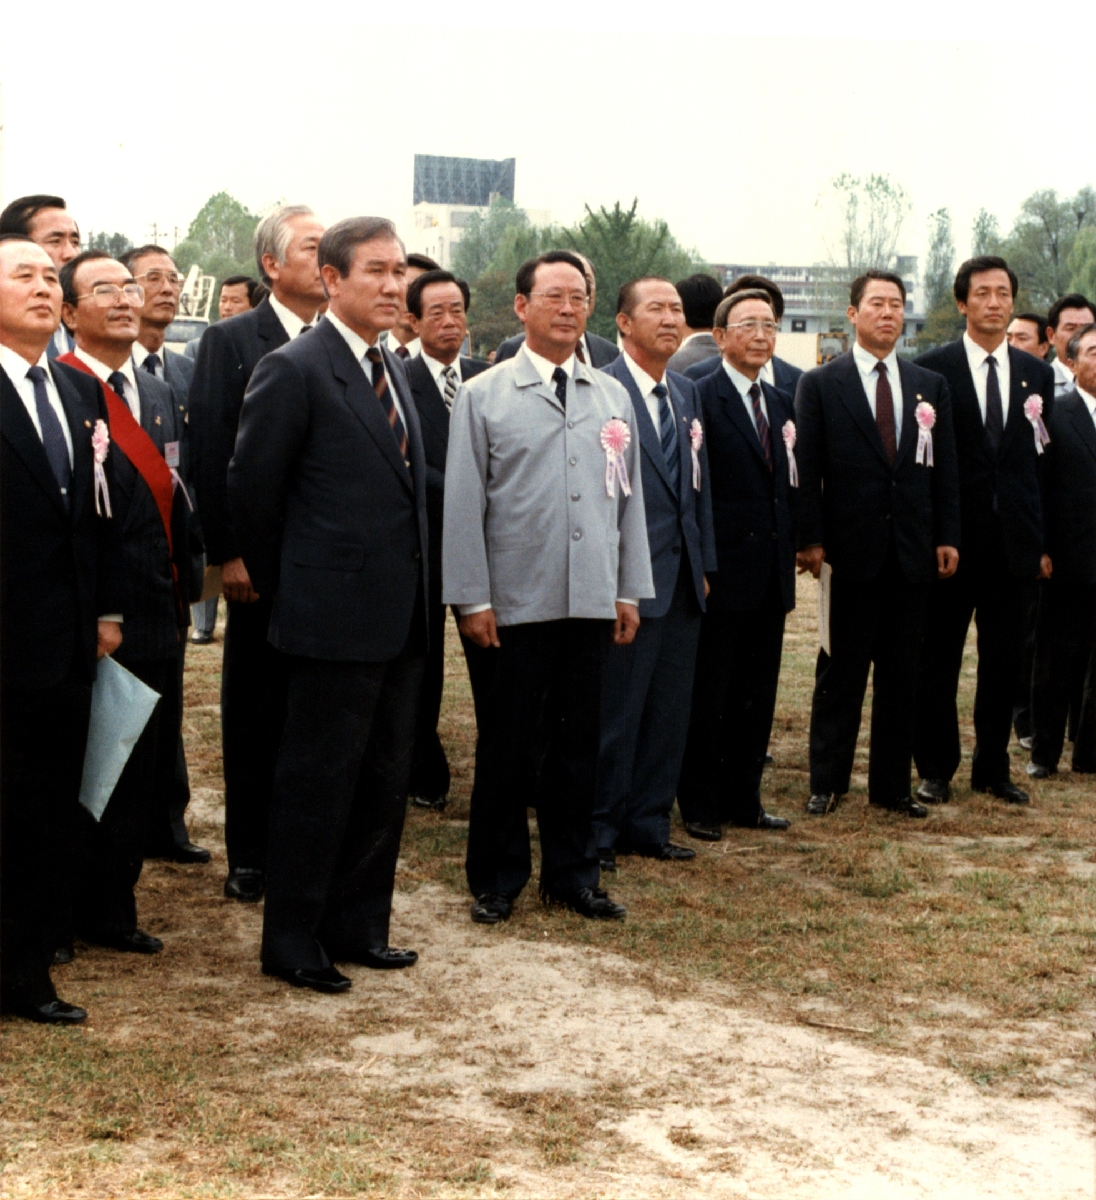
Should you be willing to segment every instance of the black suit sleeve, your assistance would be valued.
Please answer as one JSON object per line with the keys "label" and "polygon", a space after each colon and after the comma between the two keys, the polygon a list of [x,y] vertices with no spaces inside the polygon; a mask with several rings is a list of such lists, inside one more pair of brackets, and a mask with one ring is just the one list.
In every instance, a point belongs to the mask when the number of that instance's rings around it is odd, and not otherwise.
{"label": "black suit sleeve", "polygon": [[945,380],[941,376],[936,403],[936,423],[933,432],[933,509],[935,545],[960,548],[960,512],[958,460],[950,394]]}
{"label": "black suit sleeve", "polygon": [[816,372],[808,372],[801,377],[797,386],[795,406],[796,416],[796,443],[794,451],[797,463],[799,483],[796,511],[796,543],[798,550],[825,544],[822,499],[822,480],[825,455],[825,428],[822,409],[819,378]]}
{"label": "black suit sleeve", "polygon": [[261,595],[276,591],[280,564],[280,549],[286,502],[293,471],[309,426],[309,404],[306,384],[294,362],[281,354],[265,356],[255,369],[241,409],[236,448],[227,471],[227,490],[235,520],[235,535],[255,590]]}

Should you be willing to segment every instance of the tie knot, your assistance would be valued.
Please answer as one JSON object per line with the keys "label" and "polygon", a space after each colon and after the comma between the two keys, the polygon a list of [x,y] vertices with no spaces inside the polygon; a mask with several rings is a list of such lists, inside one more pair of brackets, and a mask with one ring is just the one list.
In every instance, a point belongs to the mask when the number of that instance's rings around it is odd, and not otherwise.
{"label": "tie knot", "polygon": [[991,354],[987,356],[986,363],[987,370],[996,370],[997,364],[995,355]]}
{"label": "tie knot", "polygon": [[154,370],[160,366],[160,356],[154,352],[147,356],[145,365],[151,369]]}
{"label": "tie knot", "polygon": [[41,366],[37,365],[30,366],[26,373],[26,377],[36,384],[45,381],[45,371]]}
{"label": "tie knot", "polygon": [[751,385],[749,391],[750,398],[756,401],[760,398],[760,387],[756,382]]}
{"label": "tie knot", "polygon": [[125,376],[119,371],[114,371],[108,377],[107,381],[109,385],[120,397],[124,398],[125,382]]}
{"label": "tie knot", "polygon": [[372,363],[376,363],[381,362],[381,354],[379,348],[375,346],[370,346],[366,352],[366,358]]}
{"label": "tie knot", "polygon": [[298,336],[300,336],[307,332],[311,331],[314,327],[310,324],[304,324],[299,331]]}
{"label": "tie knot", "polygon": [[562,386],[566,388],[567,375],[561,366],[557,366],[553,372],[552,377],[553,383],[558,387]]}
{"label": "tie knot", "polygon": [[653,393],[660,401],[664,399],[668,396],[668,391],[664,384],[658,382],[653,389]]}
{"label": "tie knot", "polygon": [[874,369],[881,375],[887,375],[888,372],[886,364],[883,360],[879,360]]}

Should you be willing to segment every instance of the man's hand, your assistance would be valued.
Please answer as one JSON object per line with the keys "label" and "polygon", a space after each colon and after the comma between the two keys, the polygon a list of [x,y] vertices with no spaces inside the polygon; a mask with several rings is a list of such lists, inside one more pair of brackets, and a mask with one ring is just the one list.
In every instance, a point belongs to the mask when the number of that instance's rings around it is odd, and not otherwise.
{"label": "man's hand", "polygon": [[938,578],[943,579],[949,578],[955,574],[959,561],[959,552],[955,547],[947,546],[937,546],[936,551],[938,570]]}
{"label": "man's hand", "polygon": [[814,546],[798,551],[796,557],[796,563],[799,574],[810,573],[815,580],[819,578],[821,567],[825,559],[825,552],[823,546]]}
{"label": "man's hand", "polygon": [[618,645],[628,645],[633,641],[640,624],[638,608],[634,605],[616,601],[617,616],[613,630],[613,642]]}
{"label": "man's hand", "polygon": [[99,620],[98,624],[97,637],[97,660],[113,653],[122,643],[122,630],[119,622]]}
{"label": "man's hand", "polygon": [[459,624],[460,632],[480,648],[500,647],[495,617],[493,609],[489,608],[478,612],[461,616]]}
{"label": "man's hand", "polygon": [[1043,554],[1040,561],[1040,571],[1037,577],[1039,579],[1050,579],[1052,575],[1052,561],[1049,555]]}
{"label": "man's hand", "polygon": [[227,561],[222,564],[222,590],[226,600],[245,603],[252,603],[258,600],[259,596],[253,589],[249,575],[242,558],[238,557]]}
{"label": "man's hand", "polygon": [[711,589],[710,584],[708,580],[706,575],[703,576],[704,590],[704,598],[707,599],[710,594]]}

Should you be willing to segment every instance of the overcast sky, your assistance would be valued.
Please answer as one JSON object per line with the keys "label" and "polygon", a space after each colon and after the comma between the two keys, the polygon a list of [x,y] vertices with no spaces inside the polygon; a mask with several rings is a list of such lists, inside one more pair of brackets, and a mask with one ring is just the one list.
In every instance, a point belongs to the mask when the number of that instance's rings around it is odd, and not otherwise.
{"label": "overcast sky", "polygon": [[367,212],[407,221],[414,153],[516,159],[516,201],[568,224],[589,205],[639,200],[642,215],[666,218],[676,237],[711,261],[808,263],[825,259],[828,231],[816,200],[838,172],[889,174],[914,201],[899,249],[923,255],[927,215],[943,205],[952,209],[959,255],[967,252],[971,219],[985,205],[1008,229],[1023,198],[1043,186],[1069,193],[1096,180],[1092,122],[1082,99],[1092,86],[1096,19],[1089,4],[1071,26],[1050,6],[1027,6],[1025,20],[1013,24],[1005,6],[938,0],[891,5],[894,16],[881,16],[879,2],[629,5],[621,0],[568,0],[542,5],[481,0],[445,5],[429,0],[385,6],[329,0],[255,4],[178,0],[162,5],[119,3],[99,9],[65,2],[48,9],[5,6],[0,28],[4,121],[3,200],[41,190],[65,195],[83,230],[120,230],[135,240],[188,224],[209,195],[224,188],[258,213],[280,200],[310,203],[326,221]]}

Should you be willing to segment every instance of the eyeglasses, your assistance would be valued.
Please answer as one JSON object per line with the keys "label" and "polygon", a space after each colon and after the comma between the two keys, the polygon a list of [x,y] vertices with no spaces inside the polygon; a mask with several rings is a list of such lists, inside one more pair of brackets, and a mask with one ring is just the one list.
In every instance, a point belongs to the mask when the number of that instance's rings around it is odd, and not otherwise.
{"label": "eyeglasses", "polygon": [[176,272],[153,269],[135,277],[146,280],[151,287],[156,288],[165,285],[174,287],[182,285],[183,277]]}
{"label": "eyeglasses", "polygon": [[145,296],[144,289],[138,284],[128,284],[121,287],[111,284],[101,284],[93,286],[91,292],[77,297],[77,302],[91,297],[99,308],[111,308],[121,300],[132,307],[141,307],[144,303]]}
{"label": "eyeglasses", "polygon": [[728,329],[738,329],[748,336],[753,336],[759,332],[768,337],[773,336],[779,329],[779,325],[771,321],[745,320],[727,326]]}
{"label": "eyeglasses", "polygon": [[585,308],[587,303],[587,294],[583,292],[572,292],[568,293],[554,290],[547,292],[531,292],[530,295],[543,297],[552,307],[563,307],[565,303],[577,308]]}

